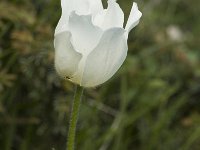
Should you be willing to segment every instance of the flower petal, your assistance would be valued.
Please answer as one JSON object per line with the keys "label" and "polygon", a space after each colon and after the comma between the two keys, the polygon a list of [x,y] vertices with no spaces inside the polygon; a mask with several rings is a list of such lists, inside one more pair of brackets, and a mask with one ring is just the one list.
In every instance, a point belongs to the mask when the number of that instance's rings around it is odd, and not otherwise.
{"label": "flower petal", "polygon": [[94,49],[98,43],[101,37],[103,32],[100,28],[95,26],[92,24],[91,15],[84,16],[82,15],[80,16],[78,15],[74,12],[71,13],[69,20],[69,29],[72,34],[72,38],[71,40],[73,45],[76,50],[84,55],[86,55],[91,52],[90,51]]}
{"label": "flower petal", "polygon": [[132,6],[132,8],[128,19],[125,29],[127,30],[128,34],[131,30],[132,29],[139,23],[139,19],[141,18],[142,14],[138,9],[137,3],[134,2]]}
{"label": "flower petal", "polygon": [[99,11],[103,10],[103,8],[102,4],[100,0],[72,0],[74,1],[66,0],[61,0],[62,14],[55,31],[55,34],[58,34],[64,31],[68,31],[68,23],[70,14],[74,11],[78,14],[81,15],[87,15],[91,13],[97,13],[97,11]]}
{"label": "flower petal", "polygon": [[113,76],[120,67],[124,61],[127,55],[127,49],[128,51],[126,36],[125,38],[124,32],[125,34],[125,30],[121,28],[114,28],[106,30],[101,39],[99,44],[98,45],[88,56],[85,63],[85,66],[82,78],[81,86],[90,87],[96,86],[103,83]]}
{"label": "flower petal", "polygon": [[55,31],[55,35],[68,30],[68,21],[71,10],[72,12],[72,7],[70,7],[70,0],[61,0],[61,2],[62,12],[61,17],[56,27]]}
{"label": "flower petal", "polygon": [[103,10],[97,14],[93,20],[94,24],[105,30],[113,27],[119,27],[123,28],[124,18],[124,14],[120,7],[116,2],[115,0],[108,0],[108,8],[105,10]]}
{"label": "flower petal", "polygon": [[80,53],[76,52],[71,44],[70,40],[71,36],[72,35],[68,32],[63,32],[61,33],[56,35],[54,40],[55,54],[55,67],[59,75],[64,78],[70,78],[78,68],[78,65],[82,57]]}
{"label": "flower petal", "polygon": [[103,10],[103,8],[102,1],[100,0],[88,0],[90,4],[90,10],[89,11],[93,14],[91,15],[95,15],[99,12]]}

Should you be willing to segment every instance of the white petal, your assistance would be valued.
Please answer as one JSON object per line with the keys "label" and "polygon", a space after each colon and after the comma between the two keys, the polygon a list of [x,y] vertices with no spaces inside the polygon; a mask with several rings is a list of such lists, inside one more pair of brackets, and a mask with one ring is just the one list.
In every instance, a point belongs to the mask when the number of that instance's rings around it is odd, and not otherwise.
{"label": "white petal", "polygon": [[75,73],[78,68],[78,65],[82,57],[80,53],[76,52],[70,42],[71,34],[68,32],[63,32],[61,33],[56,35],[54,40],[55,54],[55,67],[59,75],[64,78],[69,78]]}
{"label": "white petal", "polygon": [[93,24],[103,29],[104,31],[103,25],[104,19],[106,15],[107,11],[107,9],[105,9],[99,12],[94,16],[93,17]]}
{"label": "white petal", "polygon": [[80,15],[87,15],[91,13],[97,13],[95,12],[103,10],[103,6],[101,0],[72,0],[74,1],[66,0],[61,0],[61,5],[64,13],[69,15],[67,16],[69,16],[72,11],[77,11],[75,12],[79,14]]}
{"label": "white petal", "polygon": [[125,30],[121,28],[114,28],[106,30],[101,39],[99,44],[98,45],[88,56],[85,63],[85,66],[82,78],[82,81],[81,85],[87,87],[91,87],[96,86],[103,83],[113,76],[120,67],[124,61],[127,55],[127,51],[128,49],[127,45],[127,41],[124,34]]}
{"label": "white petal", "polygon": [[68,22],[69,16],[72,10],[72,7],[70,7],[70,0],[61,0],[61,2],[62,12],[61,17],[59,21],[55,30],[55,35],[68,30]]}
{"label": "white petal", "polygon": [[73,45],[76,50],[84,55],[87,55],[90,51],[94,49],[98,43],[101,37],[103,32],[100,28],[93,25],[92,22],[91,17],[90,15],[84,16],[83,15],[81,16],[78,15],[74,12],[73,11],[69,19],[69,29],[72,34],[72,43]]}
{"label": "white petal", "polygon": [[90,9],[90,2],[89,4],[88,0],[72,0],[74,1],[70,1],[74,4],[74,9],[76,12],[77,13],[80,15],[86,15],[90,13],[89,11]]}
{"label": "white petal", "polygon": [[61,4],[63,12],[64,13],[68,15],[69,18],[69,16],[72,11],[76,11],[77,13],[81,15],[88,14],[89,12],[90,3],[89,0],[72,0],[74,1],[66,0],[61,0]]}
{"label": "white petal", "polygon": [[119,27],[123,28],[124,18],[124,14],[120,7],[116,2],[115,0],[108,0],[108,8],[105,10],[103,10],[97,14],[93,20],[94,24],[105,30],[113,27]]}
{"label": "white petal", "polygon": [[99,11],[103,10],[103,6],[101,0],[74,0],[69,3],[73,3],[73,5],[74,9],[72,10],[75,10],[77,14],[82,15],[95,14]]}
{"label": "white petal", "polygon": [[90,4],[90,12],[94,15],[95,15],[99,12],[103,10],[103,8],[102,1],[100,0],[88,0]]}
{"label": "white petal", "polygon": [[[90,9],[91,5],[93,8],[95,5],[95,9],[96,9],[100,11],[101,10],[99,10],[102,4],[101,5],[97,4],[99,5],[98,9],[97,8],[95,4],[91,2],[88,2],[92,0],[71,0],[73,1],[67,0],[61,0],[62,14],[55,31],[55,35],[65,31],[68,31],[68,23],[70,14],[74,11],[77,11],[75,12],[81,15],[84,15],[89,14],[91,10],[90,11],[91,7]],[[95,0],[98,1],[100,0]]]}
{"label": "white petal", "polygon": [[142,14],[138,9],[138,7],[136,3],[134,1],[129,17],[125,28],[127,31],[128,32],[132,31],[130,30],[132,29],[138,24],[140,19],[142,15]]}

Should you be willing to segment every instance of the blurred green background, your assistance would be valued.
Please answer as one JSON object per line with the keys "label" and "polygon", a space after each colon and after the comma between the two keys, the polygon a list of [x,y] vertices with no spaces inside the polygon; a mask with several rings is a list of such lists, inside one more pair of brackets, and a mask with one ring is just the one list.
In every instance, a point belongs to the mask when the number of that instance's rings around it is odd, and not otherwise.
{"label": "blurred green background", "polygon": [[[125,62],[118,72],[107,82],[99,87],[85,90],[78,124],[76,150],[200,150],[200,29],[200,0],[137,0],[139,7],[143,14],[140,24],[130,33],[129,40],[129,49],[128,56]],[[61,13],[59,0],[0,0],[0,57],[0,150],[53,150],[64,150],[65,148],[67,130],[71,105],[71,101],[73,97],[74,85],[59,78],[54,69],[54,53],[53,42],[54,30]],[[132,4],[132,0],[119,0],[118,2],[125,13],[127,20]]]}

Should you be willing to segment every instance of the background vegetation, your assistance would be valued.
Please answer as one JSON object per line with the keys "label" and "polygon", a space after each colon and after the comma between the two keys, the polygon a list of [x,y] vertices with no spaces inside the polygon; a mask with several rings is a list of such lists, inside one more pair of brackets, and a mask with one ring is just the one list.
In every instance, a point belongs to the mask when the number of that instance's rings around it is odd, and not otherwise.
{"label": "background vegetation", "polygon": [[[200,12],[200,0],[138,0],[139,7],[143,14],[140,24],[131,33],[129,39],[129,51],[127,59],[116,75],[110,80],[104,84],[96,88],[85,90],[78,126],[76,150],[200,150],[200,49],[200,20],[199,16]],[[55,71],[53,63],[54,59],[53,36],[55,27],[60,16],[60,0],[0,0],[0,58],[0,150],[53,150],[64,150],[65,146],[71,101],[73,97],[74,85],[59,78]],[[119,0],[120,5],[124,11],[127,18],[131,8],[132,0]]]}

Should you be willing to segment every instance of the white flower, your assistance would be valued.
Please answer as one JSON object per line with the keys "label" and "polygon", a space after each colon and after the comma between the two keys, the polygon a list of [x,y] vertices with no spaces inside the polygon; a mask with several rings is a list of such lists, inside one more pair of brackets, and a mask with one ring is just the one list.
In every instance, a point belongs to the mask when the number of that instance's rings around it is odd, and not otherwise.
{"label": "white flower", "polygon": [[62,15],[55,30],[55,37],[54,41],[55,51],[55,66],[58,73],[61,77],[66,78],[75,83],[85,87],[93,87],[103,83],[112,77],[120,67],[126,58],[128,49],[127,44],[128,35],[131,29],[137,25],[142,14],[138,9],[137,4],[133,3],[132,9],[125,28],[123,28],[124,18],[124,13],[116,2],[115,0],[108,0],[108,8],[104,10],[101,0],[61,0],[62,11]]}

